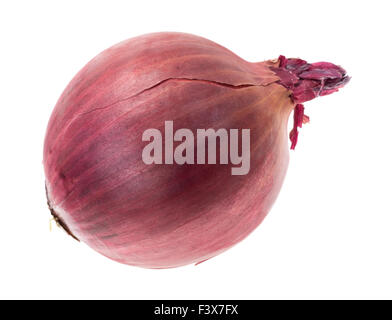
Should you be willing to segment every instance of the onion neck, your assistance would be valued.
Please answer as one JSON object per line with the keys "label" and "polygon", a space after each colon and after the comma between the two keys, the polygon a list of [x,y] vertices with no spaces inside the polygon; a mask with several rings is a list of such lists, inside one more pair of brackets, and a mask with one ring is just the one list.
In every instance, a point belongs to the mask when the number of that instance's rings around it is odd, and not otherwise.
{"label": "onion neck", "polygon": [[302,127],[302,124],[309,122],[309,117],[304,114],[304,102],[309,101],[319,96],[328,95],[337,91],[348,83],[350,79],[345,70],[339,66],[326,62],[320,62],[311,64],[303,60],[295,58],[287,58],[281,55],[276,62],[271,63],[270,68],[279,78],[278,83],[291,91],[291,98],[294,104],[294,119],[293,128],[290,133],[291,149],[295,149],[298,138],[298,128]]}

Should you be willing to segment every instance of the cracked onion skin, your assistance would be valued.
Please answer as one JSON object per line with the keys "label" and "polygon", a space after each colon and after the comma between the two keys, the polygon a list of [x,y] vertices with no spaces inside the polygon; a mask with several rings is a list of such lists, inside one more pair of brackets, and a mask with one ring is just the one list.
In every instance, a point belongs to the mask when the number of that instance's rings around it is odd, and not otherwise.
{"label": "cracked onion skin", "polygon": [[[289,116],[296,106],[295,89],[302,86],[322,94],[325,82],[339,89],[349,80],[343,69],[335,73],[334,84],[330,78],[321,76],[325,71],[308,64],[307,79],[301,77],[301,72],[286,66],[300,59],[267,61],[258,63],[247,62],[222,46],[201,37],[180,33],[156,33],[141,36],[124,41],[102,52],[87,64],[72,80],[59,99],[48,124],[44,147],[44,164],[48,202],[51,211],[57,222],[71,235],[105,256],[122,263],[147,268],[170,268],[204,261],[228,249],[243,239],[260,224],[270,209],[281,188],[288,165],[288,138],[287,125]],[[186,127],[195,133],[197,129],[250,129],[250,172],[246,175],[231,175],[231,165],[207,164],[146,165],[142,160],[142,151],[146,144],[141,138],[144,131],[154,127],[164,133],[164,123],[167,119],[173,121],[175,130]]]}

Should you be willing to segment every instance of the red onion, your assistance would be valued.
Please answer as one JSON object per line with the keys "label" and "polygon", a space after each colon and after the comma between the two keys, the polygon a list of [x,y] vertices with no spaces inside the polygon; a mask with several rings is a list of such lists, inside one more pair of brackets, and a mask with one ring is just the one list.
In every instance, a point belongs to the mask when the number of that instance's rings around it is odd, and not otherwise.
{"label": "red onion", "polygon": [[[217,255],[242,240],[261,223],[278,195],[288,166],[287,125],[289,115],[294,109],[294,127],[290,132],[291,148],[297,144],[298,128],[309,119],[304,114],[303,102],[336,91],[350,80],[342,68],[329,63],[308,64],[305,60],[284,58],[257,63],[249,63],[218,44],[197,36],[179,33],[154,33],[130,39],[105,50],[86,65],[69,84],[58,101],[48,125],[44,149],[44,159],[48,204],[54,218],[68,233],[107,257],[125,264],[150,268],[169,268],[203,261]],[[196,139],[198,129],[222,129],[228,140],[235,141],[235,132],[238,139],[238,157],[242,153],[242,163],[227,154],[235,152],[233,145],[227,146],[223,137],[217,141],[216,164],[210,164],[206,154],[197,158],[200,141]],[[162,155],[156,150],[150,154],[157,162],[148,164],[142,158],[143,151],[153,140],[146,132],[162,132]],[[173,142],[173,136],[180,128],[192,134],[192,141],[180,136]],[[177,151],[177,157],[186,154],[181,164],[173,160],[172,153]],[[249,151],[241,133],[250,133]],[[185,149],[176,149],[181,143],[187,141]],[[245,161],[246,156],[250,157],[247,169]]]}

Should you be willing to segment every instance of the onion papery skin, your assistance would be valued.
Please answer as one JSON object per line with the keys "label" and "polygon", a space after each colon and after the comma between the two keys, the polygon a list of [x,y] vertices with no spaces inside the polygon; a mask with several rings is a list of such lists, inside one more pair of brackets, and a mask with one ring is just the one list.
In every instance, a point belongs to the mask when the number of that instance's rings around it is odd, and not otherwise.
{"label": "onion papery skin", "polygon": [[[274,68],[279,68],[279,60],[256,63],[249,63],[218,44],[197,36],[180,33],[154,33],[130,39],[105,50],[88,63],[68,85],[56,105],[49,122],[44,145],[44,164],[48,203],[55,220],[70,234],[105,256],[122,263],[147,268],[170,268],[204,261],[228,249],[249,235],[263,220],[276,198],[282,185],[288,164],[287,120],[296,104],[289,87],[282,85],[281,78]],[[164,132],[164,124],[168,119],[174,122],[174,131],[186,127],[194,132],[198,129],[250,129],[250,172],[246,175],[231,175],[232,165],[210,164],[159,164],[145,165],[141,156],[146,143],[141,138],[144,131],[152,127]]]}

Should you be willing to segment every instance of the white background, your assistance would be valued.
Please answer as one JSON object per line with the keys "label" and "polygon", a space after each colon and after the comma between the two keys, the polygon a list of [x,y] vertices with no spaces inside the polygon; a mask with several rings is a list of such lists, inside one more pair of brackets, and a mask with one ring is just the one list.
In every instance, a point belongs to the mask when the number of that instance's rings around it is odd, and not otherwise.
{"label": "white background", "polygon": [[[116,298],[139,299],[299,299],[392,298],[392,227],[391,184],[392,178],[391,127],[391,10],[389,1],[196,1],[2,1],[0,7],[0,173],[0,298]],[[50,215],[45,202],[42,153],[45,130],[51,112],[63,89],[80,68],[100,51],[127,38],[154,31],[182,31],[204,36],[225,46],[250,62],[279,57],[280,53],[290,57],[300,57],[311,62],[322,60],[342,65],[352,77],[352,81],[338,93],[306,103],[305,109],[312,121],[300,131],[298,146],[291,156],[287,177],[277,201],[265,221],[247,239],[228,251],[200,265],[166,270],[149,270],[118,264],[98,254],[85,245],[75,241],[59,229],[49,231]]]}

